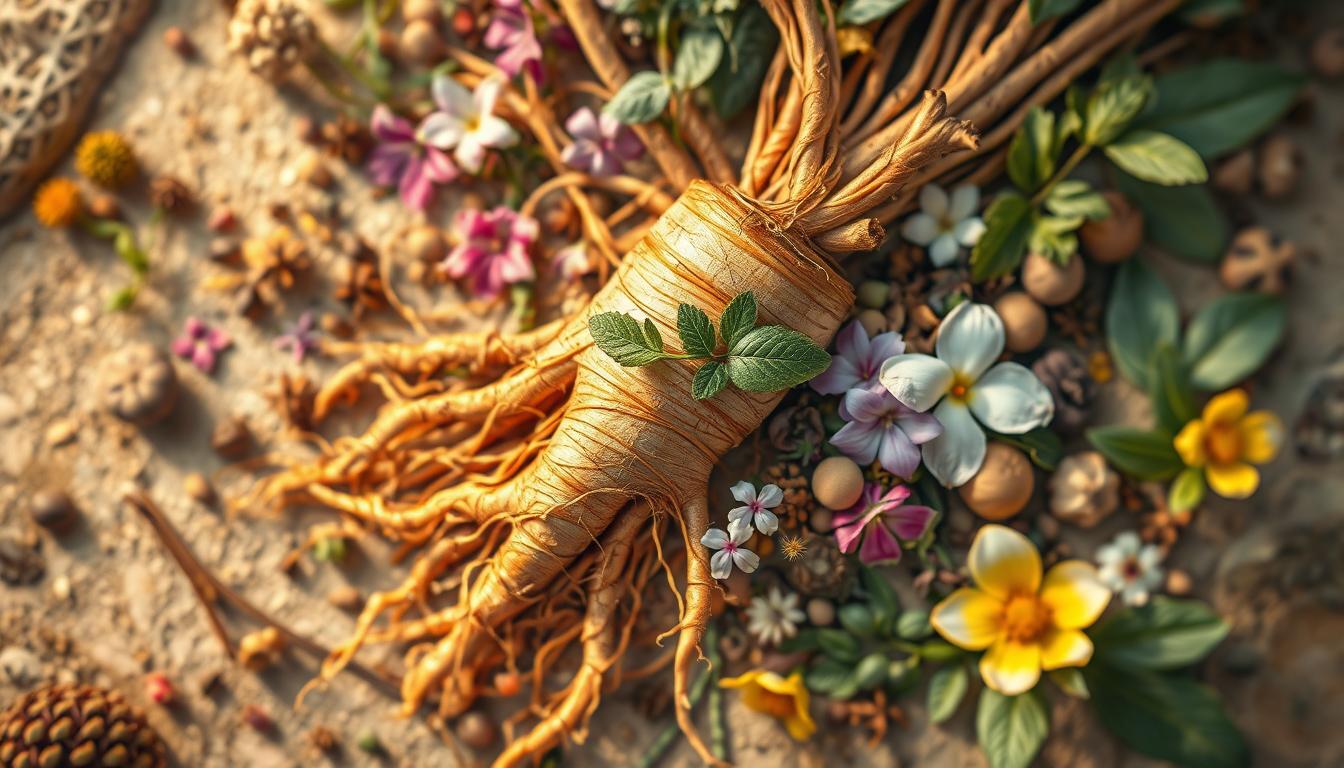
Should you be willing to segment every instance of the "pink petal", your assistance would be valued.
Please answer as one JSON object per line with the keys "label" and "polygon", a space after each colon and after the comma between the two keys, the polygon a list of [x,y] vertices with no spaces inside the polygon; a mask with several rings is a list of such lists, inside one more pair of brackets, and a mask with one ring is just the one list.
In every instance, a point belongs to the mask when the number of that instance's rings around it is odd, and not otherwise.
{"label": "pink petal", "polygon": [[903,505],[889,510],[883,515],[883,525],[878,527],[889,527],[894,534],[902,540],[913,542],[923,537],[936,517],[936,511],[929,507],[918,505]]}
{"label": "pink petal", "polygon": [[896,422],[899,426],[915,445],[921,445],[935,439],[943,433],[943,426],[932,413],[919,413],[901,406],[907,413],[897,417]]}
{"label": "pink petal", "polygon": [[880,444],[877,452],[879,462],[884,469],[904,479],[909,479],[915,472],[920,464],[921,453],[905,432],[895,425],[881,429]]}
{"label": "pink petal", "polygon": [[820,394],[842,394],[862,382],[856,365],[846,358],[837,355],[832,357],[831,365],[827,370],[810,381],[810,386]]}
{"label": "pink petal", "polygon": [[830,438],[829,442],[857,463],[864,465],[871,463],[876,456],[880,447],[882,436],[882,429],[875,423],[854,421],[845,425]]}
{"label": "pink petal", "polygon": [[858,388],[854,388],[847,391],[844,398],[844,405],[850,419],[859,422],[875,422],[887,415],[897,401],[887,392],[879,392]]}
{"label": "pink petal", "polygon": [[[604,137],[599,127],[599,121],[592,109],[588,107],[582,107],[574,112],[565,122],[566,132],[575,139],[586,139],[592,142],[599,141]],[[607,116],[603,115],[604,122]]]}
{"label": "pink petal", "polygon": [[197,345],[192,354],[191,361],[194,366],[203,372],[208,373],[212,372],[215,365],[215,355],[206,345]]}
{"label": "pink petal", "polygon": [[862,562],[869,565],[881,563],[894,563],[900,560],[902,556],[902,550],[899,542],[884,526],[870,526],[861,546],[859,555]]}
{"label": "pink petal", "polygon": [[171,350],[175,356],[182,358],[189,358],[194,350],[195,345],[193,340],[184,336],[174,340],[171,345]]}
{"label": "pink petal", "polygon": [[427,147],[424,162],[424,171],[426,178],[435,183],[442,184],[449,183],[458,177],[459,171],[448,154],[435,147]]}

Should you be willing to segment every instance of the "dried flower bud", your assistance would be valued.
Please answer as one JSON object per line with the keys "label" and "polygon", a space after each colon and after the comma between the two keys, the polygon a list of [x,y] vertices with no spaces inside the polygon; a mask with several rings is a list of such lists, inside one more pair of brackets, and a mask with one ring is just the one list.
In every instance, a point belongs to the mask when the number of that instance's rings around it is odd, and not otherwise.
{"label": "dried flower bud", "polygon": [[462,716],[456,724],[456,732],[459,739],[469,747],[476,750],[485,750],[494,745],[498,737],[498,730],[495,724],[486,713],[478,711],[471,711]]}
{"label": "dried flower bud", "polygon": [[1084,361],[1071,351],[1061,348],[1048,350],[1032,366],[1033,372],[1052,394],[1055,406],[1055,416],[1051,425],[1063,431],[1075,432],[1083,428],[1089,418],[1093,399],[1095,395],[1095,383]]}
{"label": "dried flower bud", "polygon": [[113,354],[102,365],[102,388],[104,404],[113,415],[141,426],[147,426],[162,420],[172,411],[178,395],[178,381],[171,361],[166,354],[149,344],[139,344]]}
{"label": "dried flower bud", "polygon": [[145,691],[148,698],[159,705],[168,706],[174,703],[176,698],[176,692],[169,678],[161,672],[155,672],[148,675],[145,680]]}
{"label": "dried flower bud", "polygon": [[36,524],[59,535],[71,531],[78,519],[78,511],[74,503],[63,489],[56,488],[47,488],[35,492],[31,497],[29,512],[32,519]]}
{"label": "dried flower bud", "polygon": [[190,189],[181,181],[171,176],[159,176],[152,180],[150,186],[150,200],[155,207],[172,214],[184,214],[194,206],[194,200]]}
{"label": "dried flower bud", "polygon": [[1107,466],[1104,456],[1094,451],[1087,451],[1069,456],[1062,460],[1049,481],[1051,513],[1060,520],[1085,528],[1093,527],[1110,515],[1119,505],[1119,476]]}

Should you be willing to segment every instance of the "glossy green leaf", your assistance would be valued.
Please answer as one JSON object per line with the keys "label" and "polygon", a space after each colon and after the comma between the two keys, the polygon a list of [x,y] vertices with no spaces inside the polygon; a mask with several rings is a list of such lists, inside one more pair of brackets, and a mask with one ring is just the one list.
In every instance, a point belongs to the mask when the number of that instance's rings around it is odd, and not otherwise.
{"label": "glossy green leaf", "polygon": [[679,336],[686,353],[700,357],[713,356],[716,343],[715,331],[708,315],[701,309],[685,303],[679,304],[677,323]]}
{"label": "glossy green leaf", "polygon": [[692,393],[695,400],[703,400],[712,398],[724,389],[729,380],[726,366],[716,360],[710,360],[698,369],[692,380]]}
{"label": "glossy green leaf", "polygon": [[1095,657],[1117,667],[1157,670],[1171,670],[1189,666],[1205,658],[1227,635],[1229,627],[1208,605],[1199,600],[1179,599],[1156,596],[1143,606],[1127,607],[1112,615],[1089,632],[1095,647]]}
{"label": "glossy green leaf", "polygon": [[1183,352],[1192,383],[1198,388],[1208,391],[1218,391],[1242,381],[1262,365],[1282,340],[1287,322],[1286,306],[1281,298],[1257,293],[1227,294],[1204,306],[1193,318],[1187,330]]}
{"label": "glossy green leaf", "polygon": [[1149,395],[1159,427],[1172,437],[1190,420],[1196,416],[1195,405],[1188,374],[1175,345],[1165,342],[1159,344],[1153,361],[1153,374],[1151,381]]}
{"label": "glossy green leaf", "polygon": [[1059,147],[1056,140],[1055,115],[1039,107],[1033,107],[1028,113],[1023,123],[1013,136],[1006,159],[1006,171],[1017,188],[1028,195],[1035,193],[1055,172]]}
{"label": "glossy green leaf", "polygon": [[1060,265],[1067,265],[1069,260],[1077,253],[1079,242],[1076,232],[1083,222],[1082,217],[1063,217],[1043,215],[1035,215],[1033,219],[1029,241],[1029,251],[1043,256]]}
{"label": "glossy green leaf", "polygon": [[986,230],[973,248],[971,258],[971,274],[974,282],[982,282],[1008,274],[1019,266],[1026,252],[1033,225],[1032,206],[1025,196],[1012,192],[1006,192],[999,195],[988,207],[985,214]]}
{"label": "glossy green leaf", "polygon": [[875,652],[869,654],[862,659],[855,668],[854,673],[855,683],[860,690],[871,690],[881,685],[887,680],[889,659],[883,654]]}
{"label": "glossy green leaf", "polygon": [[1229,237],[1229,223],[1205,185],[1192,185],[1169,187],[1145,182],[1123,173],[1116,173],[1116,182],[1118,189],[1137,205],[1144,215],[1145,232],[1147,239],[1177,257],[1200,263],[1215,263],[1223,256]]}
{"label": "glossy green leaf", "polygon": [[659,117],[668,105],[671,94],[671,87],[660,73],[652,71],[642,71],[631,76],[609,102],[604,106],[603,111],[625,124],[637,124],[649,122]]}
{"label": "glossy green leaf", "polygon": [[906,4],[909,0],[845,0],[837,14],[837,23],[841,25],[862,25],[886,17]]}
{"label": "glossy green leaf", "polygon": [[588,325],[596,346],[619,364],[628,367],[644,366],[666,357],[656,326],[649,322],[643,325],[627,314],[616,312],[607,312],[591,316]]}
{"label": "glossy green leaf", "polygon": [[778,42],[778,32],[761,5],[754,3],[745,8],[734,24],[726,55],[708,82],[708,90],[715,109],[722,118],[729,119],[757,100],[761,85]]}
{"label": "glossy green leaf", "polygon": [[1152,79],[1142,74],[1132,73],[1103,79],[1086,101],[1083,116],[1082,141],[1091,146],[1103,147],[1114,141],[1126,131],[1143,109],[1153,92]]}
{"label": "glossy green leaf", "polygon": [[1064,179],[1056,184],[1044,200],[1044,206],[1048,211],[1056,216],[1068,218],[1082,218],[1094,220],[1101,220],[1109,217],[1112,213],[1109,204],[1103,195],[1092,188],[1086,181],[1075,179]]}
{"label": "glossy green leaf", "polygon": [[942,723],[953,716],[962,702],[969,687],[969,675],[964,665],[954,665],[939,669],[930,677],[927,695],[927,706],[929,721],[933,723]]}
{"label": "glossy green leaf", "polygon": [[1091,697],[1084,676],[1079,668],[1067,667],[1050,671],[1047,674],[1051,681],[1065,693],[1071,697],[1085,700]]}
{"label": "glossy green leaf", "polygon": [[1174,447],[1170,436],[1161,430],[1145,430],[1121,426],[1107,426],[1090,429],[1086,433],[1087,440],[1112,464],[1123,473],[1140,480],[1163,480],[1174,476],[1185,467]]}
{"label": "glossy green leaf", "polygon": [[1174,297],[1166,284],[1139,259],[1131,259],[1121,266],[1116,275],[1105,316],[1105,325],[1108,347],[1116,366],[1124,376],[1141,389],[1151,390],[1153,356],[1162,343],[1176,345],[1179,334],[1179,311]]}
{"label": "glossy green leaf", "polygon": [[1188,467],[1177,476],[1169,488],[1167,502],[1171,512],[1177,514],[1181,514],[1195,509],[1201,504],[1205,497],[1207,489],[1202,470],[1194,467]]}
{"label": "glossy green leaf", "polygon": [[1081,0],[1029,0],[1029,10],[1031,20],[1034,24],[1072,12],[1080,4]]}
{"label": "glossy green leaf", "polygon": [[757,320],[757,306],[753,292],[748,291],[737,295],[725,308],[720,318],[720,333],[726,345],[731,348],[748,332],[755,327]]}
{"label": "glossy green leaf", "polygon": [[980,695],[976,724],[978,741],[988,760],[990,768],[1028,768],[1043,744],[1049,730],[1049,714],[1041,695],[1033,691],[1009,698],[985,687]]}
{"label": "glossy green leaf", "polygon": [[1207,169],[1199,155],[1190,146],[1168,134],[1145,129],[1133,129],[1104,147],[1104,154],[1120,168],[1138,179],[1165,186],[1177,186],[1205,182],[1208,177]]}
{"label": "glossy green leaf", "polygon": [[714,73],[724,58],[725,42],[720,32],[715,27],[708,25],[694,25],[686,28],[682,33],[672,69],[672,80],[679,90],[691,90],[705,83]]}

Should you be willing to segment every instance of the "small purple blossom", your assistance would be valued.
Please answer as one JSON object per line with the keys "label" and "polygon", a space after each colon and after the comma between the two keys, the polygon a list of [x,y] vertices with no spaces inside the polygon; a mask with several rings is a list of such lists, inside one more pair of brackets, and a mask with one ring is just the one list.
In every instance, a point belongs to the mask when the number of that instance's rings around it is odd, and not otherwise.
{"label": "small purple blossom", "polygon": [[847,391],[840,412],[849,422],[832,436],[829,442],[861,465],[869,464],[876,458],[884,469],[902,478],[910,478],[919,466],[921,455],[918,446],[937,438],[943,431],[942,425],[929,413],[919,413],[902,404],[885,389],[873,390],[856,388]]}
{"label": "small purple blossom", "polygon": [[643,148],[638,139],[630,129],[611,116],[605,113],[598,115],[590,107],[582,107],[574,112],[566,121],[565,128],[574,141],[561,152],[563,161],[574,169],[598,176],[608,176],[620,173],[623,169],[623,161],[634,160],[642,154]]}
{"label": "small purple blossom", "polygon": [[302,363],[307,353],[314,351],[318,348],[319,343],[316,337],[314,314],[310,311],[305,311],[291,328],[276,339],[274,343],[277,348],[291,350],[296,363]]}
{"label": "small purple blossom", "polygon": [[223,329],[212,328],[197,317],[191,316],[185,321],[182,335],[173,341],[171,347],[173,353],[178,357],[189,360],[199,370],[208,374],[213,372],[219,354],[231,346],[232,340]]}
{"label": "small purple blossom", "polygon": [[378,143],[373,150],[367,164],[367,169],[376,184],[383,186],[397,186],[403,203],[412,210],[424,210],[434,194],[434,185],[448,183],[457,178],[459,171],[449,156],[438,148],[420,142],[411,123],[380,104],[375,107],[371,119],[371,132]]}
{"label": "small purple blossom", "polygon": [[836,350],[829,369],[809,382],[814,390],[822,394],[840,394],[854,388],[874,389],[880,385],[878,379],[882,365],[886,360],[904,352],[905,344],[900,334],[895,332],[884,332],[870,339],[863,325],[857,321],[853,321],[836,336]]}
{"label": "small purple blossom", "polygon": [[926,506],[904,504],[912,493],[907,486],[897,485],[883,495],[880,485],[868,482],[858,503],[849,509],[835,514],[833,521],[836,541],[840,551],[849,554],[858,546],[860,559],[864,564],[894,563],[902,557],[902,542],[916,542],[925,535],[937,516],[936,511]]}
{"label": "small purple blossom", "polygon": [[500,206],[488,211],[466,209],[459,212],[454,219],[454,230],[458,243],[442,262],[441,268],[452,279],[470,278],[471,291],[478,296],[492,298],[499,295],[506,285],[529,280],[535,277],[529,251],[538,234],[539,228],[535,219],[521,215],[506,207]]}
{"label": "small purple blossom", "polygon": [[496,66],[511,78],[516,76],[525,69],[536,80],[540,81],[542,51],[529,10],[522,0],[495,0],[495,11],[485,31],[483,41],[486,47],[499,50],[494,62]]}

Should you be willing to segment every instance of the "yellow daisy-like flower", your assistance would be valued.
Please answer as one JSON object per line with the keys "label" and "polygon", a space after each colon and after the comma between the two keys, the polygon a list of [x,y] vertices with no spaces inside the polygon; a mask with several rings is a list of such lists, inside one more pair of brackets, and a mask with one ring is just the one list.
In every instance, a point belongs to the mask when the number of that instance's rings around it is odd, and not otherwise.
{"label": "yellow daisy-like flower", "polygon": [[75,157],[75,168],[82,175],[99,186],[111,189],[121,188],[133,180],[138,171],[138,165],[131,145],[122,135],[114,131],[101,131],[85,135],[78,146]]}
{"label": "yellow daisy-like flower", "polygon": [[1278,417],[1269,411],[1249,412],[1249,398],[1243,390],[1235,389],[1215,396],[1206,404],[1201,417],[1186,424],[1174,440],[1174,447],[1187,466],[1202,469],[1209,486],[1222,497],[1237,499],[1249,497],[1259,486],[1259,473],[1252,464],[1266,464],[1276,456],[1283,439],[1283,429]]}
{"label": "yellow daisy-like flower", "polygon": [[1085,666],[1090,661],[1094,646],[1082,630],[1096,622],[1112,596],[1092,564],[1078,560],[1061,561],[1043,575],[1040,556],[1035,546],[1021,533],[1002,525],[986,525],[979,531],[971,547],[968,564],[975,586],[960,588],[934,607],[929,623],[945,640],[966,650],[986,651],[980,662],[980,672],[987,687],[1010,697],[1034,688],[1043,670]]}
{"label": "yellow daisy-like flower", "polygon": [[77,185],[69,179],[61,178],[54,178],[40,186],[34,196],[33,205],[34,215],[43,226],[53,229],[59,229],[67,227],[74,223],[83,209],[82,198]]}
{"label": "yellow daisy-like flower", "polygon": [[769,715],[782,722],[791,736],[798,741],[805,741],[811,737],[817,728],[809,713],[810,695],[805,686],[801,672],[795,672],[787,678],[766,670],[756,669],[734,678],[727,678],[720,681],[720,687],[741,689],[743,702],[749,709]]}

